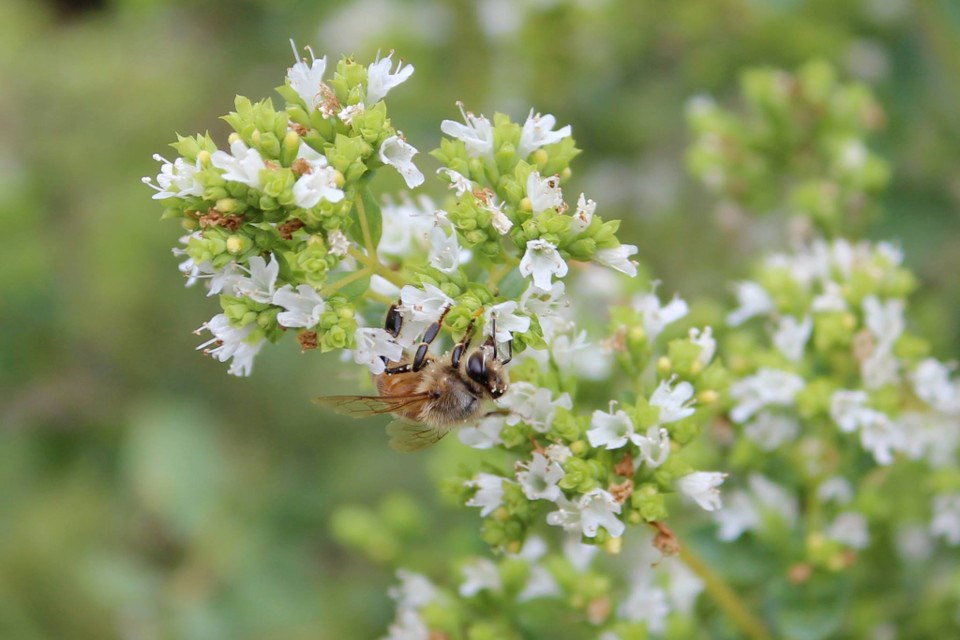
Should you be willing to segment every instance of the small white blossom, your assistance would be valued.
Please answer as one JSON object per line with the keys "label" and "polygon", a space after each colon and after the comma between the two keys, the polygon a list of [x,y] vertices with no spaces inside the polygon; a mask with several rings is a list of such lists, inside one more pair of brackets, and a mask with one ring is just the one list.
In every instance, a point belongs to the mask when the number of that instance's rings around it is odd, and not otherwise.
{"label": "small white blossom", "polygon": [[531,461],[518,463],[516,477],[525,495],[531,500],[541,499],[555,501],[561,496],[561,491],[557,484],[565,475],[563,468],[557,463],[547,459],[544,455],[534,451]]}
{"label": "small white blossom", "polygon": [[287,77],[292,87],[309,108],[316,108],[321,100],[319,98],[326,66],[326,56],[317,60],[311,48],[307,48],[311,57],[310,64],[300,58],[293,40],[290,41],[297,62],[288,70]]}
{"label": "small white blossom", "polygon": [[443,217],[443,221],[434,225],[429,234],[429,264],[444,273],[450,274],[458,270],[460,265],[461,251],[457,231],[450,222]]}
{"label": "small white blossom", "polygon": [[418,610],[437,599],[438,593],[436,586],[424,575],[400,568],[395,574],[400,582],[399,586],[391,587],[388,591],[389,597],[396,601],[398,609]]}
{"label": "small white blossom", "polygon": [[622,447],[635,436],[633,421],[624,411],[619,410],[614,414],[597,410],[593,412],[591,419],[591,429],[587,431],[587,439],[593,447],[604,447],[608,449],[617,449]]}
{"label": "small white blossom", "polygon": [[695,472],[682,477],[677,481],[677,485],[681,492],[696,501],[701,508],[708,511],[714,511],[721,508],[721,496],[717,487],[724,482],[725,474],[718,472]]}
{"label": "small white blossom", "polygon": [[915,523],[899,526],[895,536],[895,543],[898,553],[902,559],[910,563],[919,564],[929,559],[933,552],[933,544],[932,537],[927,527]]}
{"label": "small white blossom", "polygon": [[388,635],[383,637],[382,640],[429,640],[430,636],[430,631],[426,624],[417,612],[411,609],[402,608],[397,611],[397,619],[392,623],[388,629]]}
{"label": "small white blossom", "polygon": [[449,178],[450,182],[449,188],[455,190],[457,197],[462,197],[464,194],[473,192],[474,187],[473,182],[468,178],[457,172],[447,167],[443,167],[437,170],[437,174],[444,174]]}
{"label": "small white blossom", "polygon": [[402,60],[398,61],[396,71],[391,71],[393,51],[384,58],[375,60],[367,69],[368,78],[366,96],[368,103],[375,104],[384,98],[390,90],[407,80],[414,73],[414,67],[408,64],[404,66]]}
{"label": "small white blossom", "polygon": [[898,383],[900,363],[892,350],[892,343],[880,343],[875,346],[868,356],[862,360],[860,369],[864,386],[869,389],[877,389],[886,385]]}
{"label": "small white blossom", "polygon": [[[598,546],[581,542],[581,536],[578,534],[569,534],[564,536],[562,544],[562,550],[565,557],[575,570],[582,573],[587,570],[598,551]],[[549,522],[549,515],[547,523],[554,524]]]}
{"label": "small white blossom", "polygon": [[526,192],[531,204],[533,213],[537,214],[551,208],[559,210],[564,206],[559,176],[541,177],[538,171],[532,171],[529,175],[526,184]]}
{"label": "small white blossom", "polygon": [[639,447],[640,455],[634,463],[635,469],[638,469],[641,463],[646,463],[649,468],[657,468],[665,462],[671,450],[668,430],[655,425],[648,428],[646,436],[636,435],[630,439]]}
{"label": "small white blossom", "polygon": [[634,302],[634,308],[642,314],[644,329],[647,335],[648,343],[653,343],[666,326],[686,316],[689,309],[688,304],[677,295],[666,305],[662,307],[655,291],[644,295]]}
{"label": "small white blossom", "polygon": [[[214,356],[220,362],[232,361],[227,373],[237,376],[249,376],[252,369],[253,360],[265,342],[264,337],[254,343],[247,340],[257,325],[252,323],[240,328],[233,326],[225,314],[218,314],[198,330],[208,330],[213,334],[213,338],[198,346],[197,349],[204,349],[205,354]],[[217,344],[213,349],[206,349],[212,344]]]}
{"label": "small white blossom", "polygon": [[501,204],[495,203],[492,200],[482,207],[491,213],[491,224],[499,234],[504,235],[508,233],[513,226],[513,223],[507,215],[503,212]]}
{"label": "small white blossom", "polygon": [[843,288],[837,283],[832,281],[824,282],[824,292],[814,298],[811,304],[811,310],[816,313],[821,312],[845,312],[848,308],[847,303],[843,296]]}
{"label": "small white blossom", "polygon": [[328,232],[327,238],[330,254],[342,257],[348,253],[350,242],[346,235],[338,229]]}
{"label": "small white blossom", "polygon": [[692,343],[700,347],[701,351],[697,357],[697,361],[704,368],[708,366],[712,360],[716,352],[717,344],[712,334],[712,327],[708,326],[701,330],[697,328],[691,328],[689,331],[689,338]]}
{"label": "small white blossom", "polygon": [[441,131],[447,135],[462,141],[469,156],[474,157],[481,156],[492,159],[493,155],[493,127],[489,120],[482,115],[477,116],[465,111],[462,104],[458,103],[465,125],[451,120],[443,120],[441,124]]}
{"label": "small white blossom", "polygon": [[622,619],[632,622],[643,622],[649,634],[661,635],[666,629],[666,620],[670,610],[665,591],[654,584],[649,574],[645,574],[635,581],[629,593],[617,609],[617,615]]}
{"label": "small white blossom", "polygon": [[354,118],[363,115],[365,111],[365,104],[362,102],[356,104],[347,106],[340,110],[337,114],[338,119],[346,125],[351,126]]}
{"label": "small white blossom", "polygon": [[637,273],[637,262],[628,258],[638,252],[638,248],[634,245],[622,244],[614,248],[601,249],[597,251],[593,259],[597,263],[621,272],[631,277],[635,277]]}
{"label": "small white blossom", "polygon": [[487,558],[476,558],[462,566],[461,570],[465,581],[460,585],[459,592],[462,597],[471,597],[484,590],[499,592],[502,586],[500,575],[496,565]]}
{"label": "small white blossom", "polygon": [[309,162],[312,170],[300,176],[295,183],[293,189],[294,202],[301,208],[310,209],[324,201],[335,203],[342,201],[345,193],[337,186],[337,172],[334,168],[327,166],[325,158],[321,155],[320,158]]}
{"label": "small white blossom", "polygon": [[871,295],[866,297],[863,302],[863,308],[865,319],[865,324],[880,346],[892,345],[903,332],[905,324],[903,316],[904,301],[900,299],[891,299],[882,304],[876,296]]}
{"label": "small white blossom", "polygon": [[401,303],[400,309],[401,313],[406,315],[414,322],[423,322],[429,324],[439,319],[443,309],[453,305],[453,300],[438,287],[429,283],[424,283],[423,290],[411,285],[407,285],[402,288],[400,293]]}
{"label": "small white blossom", "polygon": [[941,537],[949,544],[953,546],[960,545],[960,493],[953,493],[934,496],[932,510],[934,515],[930,525],[930,535],[937,537]]}
{"label": "small white blossom", "polygon": [[419,151],[407,142],[399,133],[384,140],[380,147],[379,156],[384,163],[394,167],[404,179],[408,188],[414,188],[423,184],[425,178],[421,171],[417,168],[412,159]]}
{"label": "small white blossom", "polygon": [[261,189],[260,172],[266,168],[264,161],[256,149],[248,148],[238,136],[231,142],[231,154],[221,151],[215,151],[211,156],[211,162],[213,166],[223,171],[222,178],[229,181],[239,182],[255,189]]}
{"label": "small white blossom", "polygon": [[804,380],[796,375],[786,371],[765,368],[761,368],[753,376],[745,377],[730,387],[730,397],[737,401],[737,405],[730,411],[730,417],[734,422],[743,423],[762,408],[773,405],[788,406],[792,404],[796,395],[804,386]]}
{"label": "small white blossom", "polygon": [[326,310],[326,303],[312,286],[305,284],[299,285],[296,290],[289,284],[283,286],[274,293],[271,303],[286,309],[277,315],[277,320],[280,325],[289,328],[309,328],[314,326],[319,322],[321,314]]}
{"label": "small white blossom", "polygon": [[576,209],[573,215],[573,220],[572,229],[577,233],[582,233],[589,226],[592,221],[597,205],[595,201],[586,199],[585,194],[581,193],[578,200]]}
{"label": "small white blossom", "polygon": [[724,541],[730,541],[738,538],[745,532],[759,529],[765,521],[765,516],[774,515],[788,527],[792,527],[797,520],[799,509],[796,497],[777,484],[762,475],[754,473],[748,479],[749,491],[735,490],[728,495],[723,509],[712,514],[719,527],[718,538]]}
{"label": "small white blossom", "polygon": [[503,486],[504,478],[496,475],[481,472],[476,475],[474,479],[466,482],[465,486],[476,488],[477,490],[473,497],[466,502],[466,506],[481,507],[480,517],[485,517],[489,515],[501,505],[503,496]]}
{"label": "small white blossom", "polygon": [[848,504],[853,498],[853,489],[849,481],[840,476],[834,476],[822,482],[817,489],[817,496],[820,501],[824,503],[833,502],[842,505]]}
{"label": "small white blossom", "polygon": [[514,425],[522,420],[527,423],[535,430],[541,433],[549,431],[557,408],[563,408],[568,410],[572,408],[572,398],[565,392],[553,400],[550,389],[540,388],[526,382],[517,382],[511,384],[506,394],[499,400],[499,404],[511,412],[507,419],[507,424]]}
{"label": "small white blossom", "polygon": [[761,516],[747,492],[740,490],[734,490],[727,493],[722,509],[714,512],[713,518],[718,526],[717,537],[720,541],[729,542],[737,539],[746,532],[759,529],[762,523]]}
{"label": "small white blossom", "polygon": [[662,563],[670,578],[667,588],[668,596],[674,610],[682,615],[688,615],[692,613],[698,596],[705,588],[704,582],[683,562],[676,558],[667,558]]}
{"label": "small white blossom", "polygon": [[744,433],[749,439],[766,451],[772,451],[782,444],[794,440],[800,432],[800,424],[792,417],[765,411],[761,411],[755,415],[753,419],[745,424]]}
{"label": "small white blossom", "polygon": [[386,367],[386,363],[382,359],[386,358],[388,362],[399,362],[403,355],[403,348],[390,333],[381,328],[360,327],[356,330],[355,337],[356,346],[353,352],[354,361],[358,364],[366,365],[374,375],[382,374]]}
{"label": "small white blossom", "polygon": [[802,359],[805,346],[812,332],[813,326],[812,318],[808,315],[800,323],[794,316],[782,316],[772,338],[774,344],[789,361],[797,362]]}
{"label": "small white blossom", "polygon": [[831,397],[830,415],[843,432],[853,432],[862,420],[860,416],[866,407],[869,397],[865,391],[837,390]]}
{"label": "small white blossom", "polygon": [[567,460],[573,455],[571,449],[564,445],[554,443],[547,446],[544,450],[544,454],[548,460],[561,464]]}
{"label": "small white blossom", "polygon": [[534,599],[544,597],[555,597],[562,594],[560,587],[553,576],[547,568],[541,565],[534,565],[530,567],[529,576],[525,587],[517,596],[517,601],[522,603]]}
{"label": "small white blossom", "polygon": [[481,419],[480,421],[472,425],[466,425],[458,430],[458,437],[462,443],[472,448],[479,449],[487,449],[495,447],[503,442],[500,435],[504,424],[505,418],[499,415],[492,415]]}
{"label": "small white blossom", "polygon": [[157,200],[172,197],[203,196],[204,186],[196,180],[196,175],[201,169],[199,157],[193,165],[187,163],[184,159],[179,157],[172,163],[156,153],[154,159],[163,163],[160,172],[156,177],[157,185],[154,185],[149,177],[142,178],[142,182],[157,191],[151,198]]}
{"label": "small white blossom", "polygon": [[425,195],[419,196],[414,203],[404,191],[400,204],[389,200],[384,201],[381,211],[382,215],[382,235],[376,252],[382,257],[407,257],[414,253],[428,251],[427,240],[430,231],[436,224],[435,203]]}
{"label": "small white blossom", "polygon": [[558,509],[548,514],[546,518],[547,523],[553,526],[560,526],[564,531],[571,532],[581,533],[582,529],[581,522],[581,510],[579,504],[567,499],[562,495],[555,502]]}
{"label": "small white blossom", "polygon": [[535,113],[532,108],[522,128],[517,148],[517,154],[519,158],[526,158],[534,151],[542,146],[555,143],[571,135],[572,129],[569,124],[556,131],[552,131],[556,123],[555,117],[549,114],[543,115]]}
{"label": "small white blossom", "polygon": [[556,246],[542,239],[527,241],[526,250],[519,265],[519,273],[525,277],[532,275],[534,285],[546,292],[551,289],[552,276],[563,277],[568,273],[568,266],[557,250]]}
{"label": "small white blossom", "polygon": [[839,514],[824,532],[827,538],[848,546],[854,549],[863,549],[868,546],[870,539],[866,518],[862,514],[854,512],[844,512]]}
{"label": "small white blossom", "polygon": [[580,518],[580,523],[583,535],[591,538],[596,537],[598,531],[601,526],[613,537],[620,537],[625,529],[625,525],[617,516],[621,511],[621,505],[606,491],[598,488],[592,490],[581,497],[579,502]]}
{"label": "small white blossom", "polygon": [[938,411],[949,414],[957,413],[960,409],[960,390],[957,383],[950,380],[950,368],[932,357],[921,361],[911,373],[910,377],[916,396]]}
{"label": "small white blossom", "polygon": [[754,316],[767,314],[775,309],[772,298],[760,284],[749,281],[744,281],[736,285],[736,293],[739,307],[727,315],[726,321],[729,326],[737,326]]}
{"label": "small white blossom", "polygon": [[249,273],[248,277],[241,277],[236,279],[233,284],[237,293],[259,303],[270,303],[275,293],[275,286],[279,271],[279,264],[271,252],[269,264],[261,256],[254,256],[248,259],[248,266],[239,268]]}
{"label": "small white blossom", "polygon": [[311,171],[315,169],[326,167],[328,164],[326,156],[314,149],[304,141],[301,140],[296,158],[298,160],[302,160],[307,163],[308,167]]}
{"label": "small white blossom", "polygon": [[529,317],[516,314],[518,303],[511,300],[487,308],[484,313],[484,335],[489,335],[493,325],[492,319],[496,317],[497,334],[495,338],[499,344],[510,340],[512,333],[524,333],[528,331],[531,322]]}
{"label": "small white blossom", "polygon": [[662,380],[650,399],[650,404],[660,408],[659,423],[663,424],[683,419],[692,415],[695,411],[691,405],[693,401],[694,388],[689,382],[681,381],[674,388],[672,384],[673,380]]}

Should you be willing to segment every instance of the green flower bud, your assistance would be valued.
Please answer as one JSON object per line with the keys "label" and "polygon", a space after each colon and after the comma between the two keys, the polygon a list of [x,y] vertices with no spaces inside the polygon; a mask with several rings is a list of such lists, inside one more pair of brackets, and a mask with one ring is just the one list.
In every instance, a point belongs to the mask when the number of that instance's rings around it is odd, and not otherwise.
{"label": "green flower bud", "polygon": [[225,247],[228,252],[234,255],[238,255],[244,253],[252,248],[254,242],[248,237],[243,235],[233,234],[226,239]]}

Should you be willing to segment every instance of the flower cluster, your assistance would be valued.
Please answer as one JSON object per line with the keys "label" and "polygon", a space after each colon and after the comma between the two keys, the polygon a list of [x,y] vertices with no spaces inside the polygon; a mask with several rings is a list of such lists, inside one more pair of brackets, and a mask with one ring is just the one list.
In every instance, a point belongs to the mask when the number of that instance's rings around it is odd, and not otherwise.
{"label": "flower cluster", "polygon": [[840,84],[831,66],[815,61],[804,66],[794,74],[772,69],[752,69],[743,74],[741,84],[748,112],[742,116],[718,106],[709,96],[699,96],[689,101],[687,115],[695,137],[687,156],[691,172],[720,197],[723,202],[758,214],[787,206],[791,212],[808,219],[827,234],[861,226],[874,213],[874,196],[885,186],[890,172],[886,162],[868,149],[864,142],[865,135],[883,125],[884,115],[867,87],[857,84]]}

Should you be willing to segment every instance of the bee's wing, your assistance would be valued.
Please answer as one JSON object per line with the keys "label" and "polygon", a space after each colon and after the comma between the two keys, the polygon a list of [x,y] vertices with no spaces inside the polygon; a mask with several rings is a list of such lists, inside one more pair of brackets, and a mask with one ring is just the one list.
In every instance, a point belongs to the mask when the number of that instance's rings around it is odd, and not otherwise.
{"label": "bee's wing", "polygon": [[378,396],[347,395],[339,396],[324,396],[315,398],[314,402],[344,415],[356,418],[395,412],[414,404],[426,401],[430,396],[426,393],[418,393],[400,396],[390,396],[386,397]]}
{"label": "bee's wing", "polygon": [[389,446],[395,450],[401,452],[416,452],[435,444],[451,430],[449,426],[435,426],[404,419],[397,419],[387,425],[386,432],[390,437]]}

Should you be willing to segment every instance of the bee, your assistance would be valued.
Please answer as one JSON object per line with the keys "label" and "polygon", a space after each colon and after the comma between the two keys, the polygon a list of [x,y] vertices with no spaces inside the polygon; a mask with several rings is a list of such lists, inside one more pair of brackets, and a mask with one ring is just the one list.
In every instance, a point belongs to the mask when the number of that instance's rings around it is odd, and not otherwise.
{"label": "bee", "polygon": [[[397,451],[414,452],[433,445],[455,428],[487,415],[506,413],[502,410],[487,411],[485,404],[502,396],[510,383],[505,368],[512,358],[512,340],[507,340],[507,356],[501,359],[496,338],[496,317],[491,318],[492,333],[482,344],[471,351],[470,346],[476,318],[471,319],[464,336],[453,348],[448,359],[437,359],[429,353],[429,347],[439,334],[448,306],[438,320],[428,327],[412,358],[404,357],[398,362],[391,362],[384,358],[385,370],[374,377],[378,396],[351,395],[318,397],[316,402],[341,414],[357,418],[389,413],[397,417],[387,427],[391,447]],[[396,339],[402,327],[402,318],[397,305],[392,305],[387,314],[385,330]]]}

